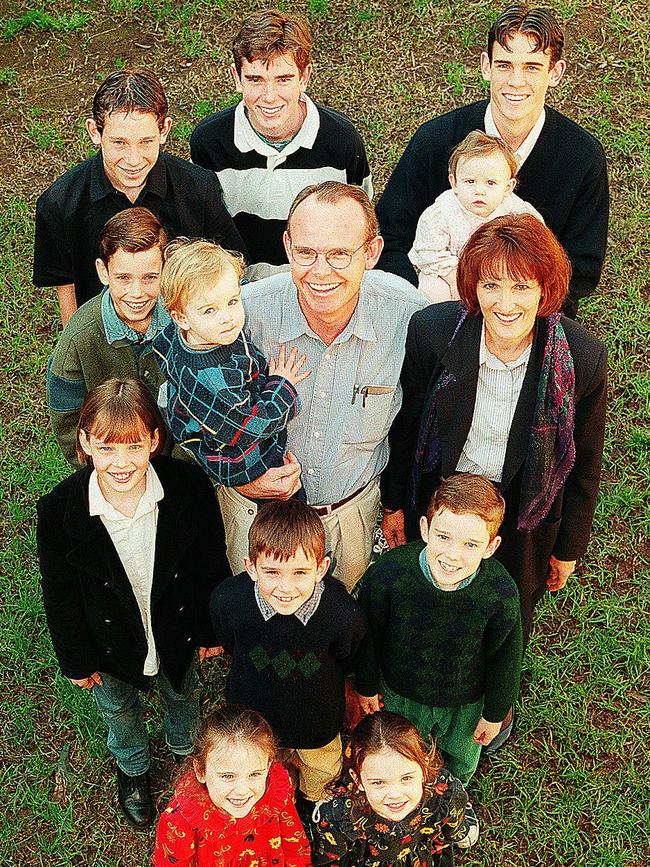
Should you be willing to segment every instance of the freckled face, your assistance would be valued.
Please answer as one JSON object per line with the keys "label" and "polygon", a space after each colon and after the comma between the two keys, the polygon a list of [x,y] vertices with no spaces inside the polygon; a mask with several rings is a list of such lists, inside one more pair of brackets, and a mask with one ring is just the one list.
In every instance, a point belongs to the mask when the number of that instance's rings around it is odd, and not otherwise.
{"label": "freckled face", "polygon": [[423,775],[421,767],[415,762],[403,756],[395,750],[389,748],[377,753],[368,755],[364,761],[360,771],[360,785],[364,792],[371,808],[381,817],[395,821],[400,821],[417,808],[423,798]]}

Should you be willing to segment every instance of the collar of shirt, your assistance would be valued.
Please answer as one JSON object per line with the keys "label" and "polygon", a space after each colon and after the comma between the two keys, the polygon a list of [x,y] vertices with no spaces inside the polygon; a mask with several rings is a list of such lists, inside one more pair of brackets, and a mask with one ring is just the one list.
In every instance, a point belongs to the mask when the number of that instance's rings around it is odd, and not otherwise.
{"label": "collar of shirt", "polygon": [[91,473],[89,484],[89,512],[92,517],[96,515],[111,521],[134,521],[156,508],[157,503],[164,498],[164,489],[151,463],[147,469],[146,480],[146,488],[139,502],[134,516],[130,518],[124,515],[116,509],[105,499],[98,482],[96,469]]}
{"label": "collar of shirt", "polygon": [[101,308],[102,321],[107,342],[112,345],[122,341],[130,344],[151,341],[171,320],[165,308],[161,297],[159,297],[153,311],[151,321],[144,335],[131,328],[123,322],[117,314],[111,296],[106,286],[102,295]]}
{"label": "collar of shirt", "polygon": [[[288,284],[283,300],[281,329],[278,343],[283,344],[305,335],[309,336],[317,340],[321,339],[309,326],[298,301],[298,294],[295,285],[288,275]],[[376,342],[377,338],[371,315],[368,299],[364,291],[362,282],[357,305],[350,320],[341,333],[334,341],[332,345],[344,342],[354,335],[362,341]]]}
{"label": "collar of shirt", "polygon": [[[304,626],[313,615],[317,609],[324,591],[324,584],[322,580],[317,582],[312,596],[306,601],[293,613]],[[254,590],[256,602],[264,620],[268,621],[278,612],[266,601],[260,592],[258,582],[255,582]]]}
{"label": "collar of shirt", "polygon": [[255,151],[261,155],[284,158],[302,148],[312,149],[320,126],[320,118],[317,107],[305,93],[301,98],[306,105],[306,115],[301,127],[296,134],[279,153],[273,146],[264,142],[255,131],[246,115],[243,100],[236,106],[234,124],[234,139],[235,145],[240,152],[246,152]]}
{"label": "collar of shirt", "polygon": [[422,550],[419,557],[419,564],[426,578],[438,589],[444,592],[451,592],[462,589],[470,585],[471,583],[477,575],[479,570],[478,568],[469,576],[461,581],[458,586],[454,587],[452,591],[442,588],[435,579],[432,573],[426,558],[426,545]]}
{"label": "collar of shirt", "polygon": [[[539,138],[546,119],[545,109],[543,109],[537,121],[525,139],[514,154],[519,168],[521,167],[532,151]],[[486,134],[501,138],[501,134],[498,130],[494,121],[491,109],[491,103],[488,102],[484,120]]]}
{"label": "collar of shirt", "polygon": [[[101,147],[93,159],[91,167],[90,196],[91,202],[95,202],[117,191],[108,179],[104,170]],[[167,173],[162,151],[147,176],[144,189],[163,199],[167,196]]]}
{"label": "collar of shirt", "polygon": [[532,348],[532,342],[514,361],[504,362],[499,359],[487,349],[485,339],[485,323],[482,328],[479,355],[479,366],[484,365],[492,369],[501,370],[511,370],[528,363]]}

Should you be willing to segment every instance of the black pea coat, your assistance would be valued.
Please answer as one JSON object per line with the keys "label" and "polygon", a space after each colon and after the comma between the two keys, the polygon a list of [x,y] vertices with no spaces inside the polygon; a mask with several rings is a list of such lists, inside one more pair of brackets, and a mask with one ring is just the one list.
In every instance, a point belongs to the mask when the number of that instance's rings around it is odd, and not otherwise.
{"label": "black pea coat", "polygon": [[[562,322],[573,358],[576,378],[574,439],[576,448],[575,465],[544,521],[532,532],[517,531],[522,476],[529,442],[546,337],[546,319],[537,319],[531,355],[510,430],[500,487],[506,501],[506,515],[500,532],[503,541],[496,554],[510,572],[519,586],[525,638],[529,636],[534,607],[545,591],[550,555],[567,562],[582,557],[588,544],[599,485],[604,437],[606,390],[606,347],[578,323],[562,316]],[[430,306],[414,314],[408,330],[406,353],[401,376],[404,403],[389,433],[390,460],[381,478],[382,503],[389,508],[406,510],[408,538],[418,538],[417,517],[425,512],[431,495],[444,477],[454,473],[471,425],[476,397],[483,316],[468,316],[450,347],[459,312],[457,301]],[[408,491],[421,418],[427,416],[434,384],[442,373],[452,372],[456,381],[437,392],[438,423],[442,448],[441,472],[424,475],[418,491],[418,509],[411,510]]]}
{"label": "black pea coat", "polygon": [[[147,691],[151,680],[142,674],[147,651],[146,636],[136,599],[118,554],[99,516],[89,516],[88,490],[92,468],[87,466],[72,474],[38,502],[37,537],[43,595],[48,625],[62,674],[69,678],[82,679],[99,670]],[[151,460],[165,493],[159,504],[151,598],[152,626],[160,662],[175,690],[180,691],[196,647],[214,645],[208,600],[216,584],[231,573],[226,556],[223,524],[212,485],[200,468],[183,461],[161,456]]]}

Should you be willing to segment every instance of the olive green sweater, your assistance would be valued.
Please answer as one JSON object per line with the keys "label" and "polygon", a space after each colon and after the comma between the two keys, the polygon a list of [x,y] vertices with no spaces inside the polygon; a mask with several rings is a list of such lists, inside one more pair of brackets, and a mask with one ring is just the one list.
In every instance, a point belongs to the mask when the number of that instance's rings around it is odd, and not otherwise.
{"label": "olive green sweater", "polygon": [[396,693],[425,705],[440,707],[454,707],[472,703],[485,696],[483,715],[488,721],[501,721],[518,696],[522,653],[522,631],[517,587],[503,566],[494,558],[483,560],[476,576],[467,587],[451,591],[440,590],[424,574],[418,561],[424,543],[412,542],[389,551],[370,567],[364,577],[359,601],[367,616],[380,669],[387,684]]}
{"label": "olive green sweater", "polygon": [[101,310],[103,293],[92,298],[76,311],[64,328],[48,364],[47,375],[47,401],[54,434],[65,457],[71,464],[77,465],[75,450],[76,440],[76,429],[81,406],[88,391],[112,377],[141,379],[156,400],[164,378],[155,359],[149,340],[136,352],[133,345],[124,339],[111,344],[107,341]]}

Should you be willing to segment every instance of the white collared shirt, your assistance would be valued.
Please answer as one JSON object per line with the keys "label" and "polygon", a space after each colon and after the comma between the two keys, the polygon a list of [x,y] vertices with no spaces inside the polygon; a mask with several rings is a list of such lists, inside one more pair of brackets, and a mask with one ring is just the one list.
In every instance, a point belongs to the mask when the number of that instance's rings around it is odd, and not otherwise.
{"label": "white collared shirt", "polygon": [[143,675],[152,676],[158,673],[159,664],[151,622],[151,599],[158,514],[158,503],[164,496],[164,490],[154,469],[150,464],[146,474],[146,487],[133,517],[126,516],[114,508],[105,498],[101,491],[95,469],[91,474],[89,485],[89,508],[91,516],[98,515],[106,529],[121,561],[137,602],[147,641],[147,654],[143,669]]}
{"label": "white collared shirt", "polygon": [[471,426],[455,471],[482,475],[495,482],[501,482],[510,429],[530,358],[532,344],[526,348],[518,358],[510,362],[502,362],[487,349],[485,342],[485,324],[482,330],[479,357],[479,367],[476,398]]}
{"label": "white collared shirt", "polygon": [[[543,109],[534,126],[514,154],[517,161],[518,168],[520,168],[532,151],[538,140],[545,122],[546,116],[545,109]],[[487,134],[495,137],[502,138],[501,134],[498,129],[494,121],[491,108],[491,102],[488,102],[484,118],[485,130]]]}

